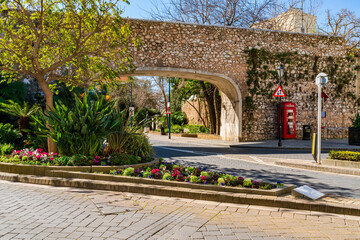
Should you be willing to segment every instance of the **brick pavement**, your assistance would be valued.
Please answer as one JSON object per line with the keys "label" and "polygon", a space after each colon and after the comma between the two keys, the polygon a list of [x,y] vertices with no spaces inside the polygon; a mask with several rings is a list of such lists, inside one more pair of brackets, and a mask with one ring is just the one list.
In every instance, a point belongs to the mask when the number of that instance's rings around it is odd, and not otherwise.
{"label": "brick pavement", "polygon": [[234,204],[227,204],[215,202],[171,198],[136,194],[100,191],[33,185],[0,181],[0,239],[315,239],[360,239],[360,218],[356,217],[326,214],[313,212]]}

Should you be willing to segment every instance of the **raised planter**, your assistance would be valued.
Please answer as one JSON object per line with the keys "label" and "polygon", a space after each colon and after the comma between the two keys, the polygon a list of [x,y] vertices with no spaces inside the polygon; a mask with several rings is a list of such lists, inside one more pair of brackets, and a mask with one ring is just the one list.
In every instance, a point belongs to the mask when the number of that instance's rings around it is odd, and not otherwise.
{"label": "raised planter", "polygon": [[192,133],[185,133],[181,134],[181,137],[185,137],[196,138],[198,137],[198,134]]}
{"label": "raised planter", "polygon": [[48,166],[30,165],[26,165],[0,162],[0,172],[4,172],[22,174],[29,175],[50,176],[48,172],[58,170],[64,171],[83,172],[90,172],[88,173],[96,172],[100,172],[109,173],[110,170],[117,169],[121,169],[126,168],[130,166],[136,168],[140,167],[145,168],[158,164],[160,160],[156,159],[147,163],[143,163],[131,165],[113,166]]}
{"label": "raised planter", "polygon": [[47,176],[52,177],[70,178],[85,179],[106,181],[117,182],[123,182],[143,184],[151,185],[155,185],[186,188],[204,190],[220,191],[224,192],[239,193],[255,194],[260,195],[277,196],[285,194],[290,193],[294,186],[292,185],[285,185],[282,187],[267,190],[263,189],[249,188],[229,187],[225,186],[209,185],[182,182],[162,180],[154,179],[150,179],[138,177],[131,177],[115,175],[105,174],[99,174],[78,172],[66,171],[59,170],[49,171]]}
{"label": "raised planter", "polygon": [[360,128],[349,127],[348,141],[349,145],[360,145]]}
{"label": "raised planter", "polygon": [[[165,187],[175,187],[199,190],[207,190],[224,192],[235,193],[241,193],[272,196],[277,196],[290,193],[294,186],[292,185],[285,185],[282,187],[265,190],[266,189],[246,188],[232,187],[212,185],[196,184],[192,183],[172,181],[134,177],[105,174],[98,174],[92,172],[102,172],[107,173],[111,170],[129,167],[127,166],[89,166],[79,167],[73,166],[69,167],[65,166],[46,166],[26,165],[6,163],[0,163],[0,172],[13,173],[25,175],[32,175],[52,177],[57,177],[69,179],[77,179],[98,180],[112,182],[119,182],[137,184],[153,185]],[[158,164],[158,159],[154,160],[154,161],[144,164],[131,165],[131,167],[137,168],[141,167],[145,168],[152,165]]]}
{"label": "raised planter", "polygon": [[327,159],[323,159],[322,162],[322,164],[332,166],[344,167],[351,168],[356,168],[360,169],[360,162],[353,161],[341,160]]}

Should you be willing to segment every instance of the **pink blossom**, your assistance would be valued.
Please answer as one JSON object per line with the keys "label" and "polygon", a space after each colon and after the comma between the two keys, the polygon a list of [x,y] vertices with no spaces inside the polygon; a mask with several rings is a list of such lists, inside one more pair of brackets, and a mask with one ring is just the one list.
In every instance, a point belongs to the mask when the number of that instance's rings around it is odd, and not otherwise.
{"label": "pink blossom", "polygon": [[154,169],[150,171],[154,174],[158,172],[160,172],[160,170],[158,169]]}

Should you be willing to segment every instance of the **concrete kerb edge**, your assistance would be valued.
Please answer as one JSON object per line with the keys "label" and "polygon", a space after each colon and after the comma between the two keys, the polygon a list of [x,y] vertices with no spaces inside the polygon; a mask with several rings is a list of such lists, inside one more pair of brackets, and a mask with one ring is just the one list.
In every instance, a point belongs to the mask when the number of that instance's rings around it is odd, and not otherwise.
{"label": "concrete kerb edge", "polygon": [[311,202],[303,200],[264,196],[251,194],[237,193],[221,192],[206,190],[197,191],[194,189],[190,189],[175,187],[170,187],[153,185],[149,185],[138,183],[116,182],[101,181],[97,180],[81,179],[71,179],[51,177],[11,174],[12,173],[0,173],[0,180],[5,180],[10,181],[62,187],[84,188],[96,190],[118,191],[156,195],[171,197],[177,197],[193,199],[198,199],[210,201],[215,201],[227,203],[245,204],[254,205],[273,207],[315,211],[330,213],[360,216],[360,212],[359,208],[330,204]]}
{"label": "concrete kerb edge", "polygon": [[[307,150],[311,151],[312,149],[313,148],[305,147],[289,147],[283,146],[279,147],[275,146],[260,146],[242,145],[237,145],[233,144],[228,146],[231,148],[244,148],[263,149],[273,149],[277,150],[281,149],[292,150]],[[358,148],[322,148],[322,150],[329,151],[333,150],[338,151],[359,151],[360,149]]]}
{"label": "concrete kerb edge", "polygon": [[284,162],[280,161],[276,161],[275,164],[281,166],[310,170],[326,172],[341,174],[352,175],[356,176],[360,176],[360,169],[350,169],[338,167],[332,167],[329,165],[313,165],[303,164]]}

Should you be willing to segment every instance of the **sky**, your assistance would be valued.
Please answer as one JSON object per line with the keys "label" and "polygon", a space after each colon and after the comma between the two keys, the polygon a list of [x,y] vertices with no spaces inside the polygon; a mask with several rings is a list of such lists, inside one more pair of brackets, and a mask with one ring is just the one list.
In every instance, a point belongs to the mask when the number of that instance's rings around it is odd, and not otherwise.
{"label": "sky", "polygon": [[[330,10],[333,13],[337,13],[341,8],[346,8],[352,11],[354,11],[357,16],[360,17],[360,0],[320,0],[321,4],[318,15],[317,16],[318,20],[318,24],[324,23],[326,16],[326,10]],[[123,14],[124,17],[143,19],[151,19],[147,12],[153,7],[151,3],[155,0],[129,0],[131,5],[125,5],[125,11]],[[304,3],[306,6],[307,0]]]}

